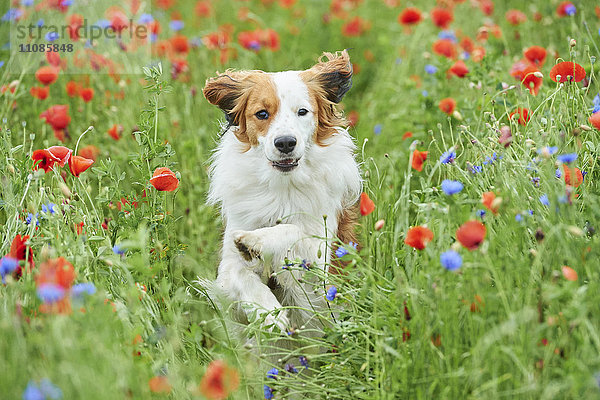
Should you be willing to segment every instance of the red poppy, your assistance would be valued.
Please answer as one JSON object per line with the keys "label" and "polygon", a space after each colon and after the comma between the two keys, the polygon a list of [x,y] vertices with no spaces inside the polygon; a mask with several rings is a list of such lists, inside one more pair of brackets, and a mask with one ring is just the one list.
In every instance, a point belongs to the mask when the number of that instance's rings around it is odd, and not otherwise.
{"label": "red poppy", "polygon": [[119,34],[128,27],[129,21],[125,13],[119,10],[112,10],[109,17],[110,21],[110,26],[113,30]]}
{"label": "red poppy", "polygon": [[178,53],[187,53],[189,50],[189,43],[187,37],[179,34],[174,36],[170,39],[170,42],[174,51]]}
{"label": "red poppy", "polygon": [[84,102],[88,102],[92,100],[94,95],[94,89],[92,88],[83,88],[79,91],[79,95]]}
{"label": "red poppy", "polygon": [[543,78],[539,76],[539,71],[534,65],[530,65],[523,70],[524,77],[522,78],[521,83],[529,90],[532,95],[537,95],[541,86],[543,82]]}
{"label": "red poppy", "polygon": [[52,66],[42,66],[36,71],[35,76],[38,81],[42,84],[47,86],[55,82],[58,77],[58,72],[56,68]]}
{"label": "red poppy", "polygon": [[524,57],[529,61],[534,64],[538,66],[542,66],[545,62],[546,56],[547,56],[547,52],[545,48],[540,46],[532,46],[524,50]]}
{"label": "red poppy", "polygon": [[404,9],[398,17],[398,22],[403,25],[408,26],[418,24],[422,19],[422,15],[420,10],[416,8],[412,7],[407,7],[409,8]]}
{"label": "red poppy", "polygon": [[360,209],[361,215],[366,216],[370,214],[374,211],[375,207],[375,203],[370,199],[367,193],[363,192],[360,197]]}
{"label": "red poppy", "polygon": [[412,165],[413,166],[411,167],[420,172],[423,168],[423,164],[424,162],[427,158],[428,152],[426,151],[422,152],[415,149],[413,153]]}
{"label": "red poppy", "polygon": [[518,124],[525,126],[528,123],[530,119],[529,113],[529,109],[519,107],[509,115],[509,120],[514,120],[514,118],[512,117],[518,116],[518,121],[517,119]]}
{"label": "red poppy", "polygon": [[46,261],[40,265],[37,276],[35,277],[36,285],[46,284],[50,283],[58,285],[65,289],[67,289],[71,287],[75,279],[75,270],[72,264],[62,257]]}
{"label": "red poppy", "polygon": [[506,12],[505,16],[506,20],[512,25],[516,26],[526,21],[527,20],[527,16],[522,12],[518,10],[512,9]]}
{"label": "red poppy", "polygon": [[45,149],[41,149],[39,150],[35,150],[32,154],[32,159],[34,162],[34,169],[38,169],[42,168],[46,172],[51,171],[56,161],[49,152]]}
{"label": "red poppy", "polygon": [[572,281],[576,281],[578,280],[578,276],[577,272],[573,269],[567,266],[562,265],[564,266],[561,267],[562,273],[563,275],[566,280]]}
{"label": "red poppy", "polygon": [[439,108],[440,110],[448,115],[451,115],[454,111],[456,107],[456,101],[452,98],[443,98],[439,103]]}
{"label": "red poppy", "polygon": [[452,40],[448,39],[437,39],[433,44],[432,49],[434,53],[452,59],[456,58],[457,50],[455,45]]}
{"label": "red poppy", "polygon": [[464,37],[460,42],[460,46],[465,52],[470,53],[474,50],[475,46],[473,41],[472,39],[468,37]]}
{"label": "red poppy", "polygon": [[80,34],[79,31],[80,29],[83,24],[83,16],[79,14],[72,14],[69,19],[69,24],[67,27],[68,32],[71,40],[76,41],[80,38]]}
{"label": "red poppy", "polygon": [[442,29],[447,29],[450,24],[453,20],[453,13],[450,9],[443,7],[434,7],[431,11],[431,18],[433,23],[438,27]]}
{"label": "red poppy", "polygon": [[[570,81],[579,82],[585,78],[586,74],[585,69],[580,65],[573,62],[568,61],[564,62],[561,62],[553,66],[550,72],[550,78],[555,82],[565,82]],[[560,81],[557,81],[557,76],[560,76]]]}
{"label": "red poppy", "polygon": [[68,105],[55,105],[40,113],[40,119],[44,119],[46,123],[52,126],[53,130],[61,130],[65,129],[68,125],[70,123],[71,119],[68,113]]}
{"label": "red poppy", "polygon": [[569,186],[575,187],[576,188],[580,186],[583,182],[584,178],[582,172],[576,167],[569,168],[565,163],[563,166],[565,183]]}
{"label": "red poppy", "polygon": [[155,169],[153,176],[150,180],[150,182],[157,190],[162,191],[173,191],[179,186],[179,181],[174,173],[170,169],[165,167]]}
{"label": "red poppy", "polygon": [[[27,244],[28,238],[29,240],[29,235],[22,236],[18,233],[14,238],[11,244],[10,250],[7,256],[14,259],[21,261],[27,261],[29,265],[28,271],[34,268],[35,264],[33,260],[33,250]],[[22,275],[22,269],[21,265],[17,265],[16,269],[13,272],[13,277],[18,280]]]}
{"label": "red poppy", "polygon": [[45,100],[48,97],[49,93],[49,88],[48,86],[36,87],[35,86],[30,89],[30,93],[32,96],[41,100]]}
{"label": "red poppy", "polygon": [[194,8],[195,14],[200,17],[209,17],[212,13],[212,8],[211,1],[206,0],[202,0],[197,2]]}
{"label": "red poppy", "polygon": [[422,226],[416,226],[409,229],[407,233],[405,238],[404,243],[418,250],[423,250],[430,241],[433,240],[434,235],[432,231],[426,227]]}
{"label": "red poppy", "polygon": [[79,151],[79,153],[82,157],[96,161],[96,160],[100,153],[100,151],[96,146],[92,145],[87,145],[89,146],[82,147]]}
{"label": "red poppy", "polygon": [[69,168],[74,177],[79,177],[81,173],[87,170],[94,162],[94,160],[88,159],[81,156],[75,156],[71,155],[69,162]]}
{"label": "red poppy", "polygon": [[600,112],[595,112],[597,113],[593,113],[589,118],[589,122],[598,130],[600,130]]}
{"label": "red poppy", "polygon": [[466,248],[471,251],[475,250],[480,246],[484,239],[486,235],[486,229],[484,225],[478,221],[472,220],[466,222],[457,229],[456,234],[456,239]]}
{"label": "red poppy", "polygon": [[480,0],[479,2],[479,6],[481,10],[484,14],[488,16],[492,15],[492,14],[494,10],[494,4],[492,0]]}
{"label": "red poppy", "polygon": [[167,394],[171,392],[171,386],[167,377],[163,375],[155,376],[149,380],[148,384],[151,392],[156,393]]}
{"label": "red poppy", "polygon": [[453,75],[458,76],[456,77],[462,78],[466,76],[469,72],[469,70],[466,65],[462,60],[458,60],[449,68],[448,72],[448,76]]}
{"label": "red poppy", "polygon": [[362,35],[366,31],[368,27],[368,23],[360,17],[357,16],[352,19],[342,26],[342,35],[349,37],[354,37]]}
{"label": "red poppy", "polygon": [[123,129],[122,125],[118,124],[114,124],[108,131],[108,134],[115,140],[119,140],[121,136]]}
{"label": "red poppy", "polygon": [[206,372],[201,381],[199,388],[202,395],[211,400],[224,400],[239,387],[239,377],[238,373],[234,368],[230,367],[222,360],[213,360],[208,366]]}
{"label": "red poppy", "polygon": [[56,72],[58,73],[58,68],[60,68],[61,64],[61,60],[60,56],[58,52],[47,51],[45,54],[45,57],[47,61],[52,67],[56,67],[57,68]]}
{"label": "red poppy", "polygon": [[402,135],[402,140],[406,140],[405,139],[413,137],[413,133],[411,132],[405,132],[403,136]]}
{"label": "red poppy", "polygon": [[495,205],[496,195],[494,192],[489,191],[487,192],[482,193],[482,200],[481,200],[483,205],[494,214],[498,214],[499,205],[497,202]]}
{"label": "red poppy", "polygon": [[66,85],[66,91],[69,97],[74,97],[78,95],[81,89],[81,87],[77,82],[73,81],[69,81]]}
{"label": "red poppy", "polygon": [[52,146],[47,149],[48,152],[62,168],[69,160],[72,153],[72,150],[64,146]]}
{"label": "red poppy", "polygon": [[557,6],[556,11],[556,12],[559,17],[564,17],[568,16],[573,15],[576,9],[575,5],[572,2],[568,1],[563,1]]}

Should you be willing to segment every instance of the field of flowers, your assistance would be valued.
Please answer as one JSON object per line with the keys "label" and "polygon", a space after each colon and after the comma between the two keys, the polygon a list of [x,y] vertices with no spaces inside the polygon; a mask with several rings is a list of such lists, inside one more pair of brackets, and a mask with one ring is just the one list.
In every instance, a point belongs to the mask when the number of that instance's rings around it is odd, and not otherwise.
{"label": "field of flowers", "polygon": [[[584,399],[600,398],[600,234],[600,99],[596,68],[600,50],[600,8],[594,0],[513,0],[155,0],[150,4],[137,0],[9,0],[0,5],[0,273],[0,399],[282,399],[286,398],[329,399]],[[274,71],[309,68],[323,52],[348,49],[354,68],[353,87],[341,104],[358,145],[364,181],[360,207],[360,251],[345,243],[335,254],[348,263],[344,274],[328,278],[333,286],[324,295],[337,313],[324,316],[331,322],[322,337],[307,339],[299,326],[284,334],[263,329],[260,320],[243,327],[232,321],[227,305],[207,292],[201,279],[215,279],[223,223],[216,208],[206,205],[208,159],[219,138],[223,115],[201,96],[206,79],[228,68]],[[283,337],[296,345],[289,351],[278,345]],[[292,263],[277,273],[304,266]]]}

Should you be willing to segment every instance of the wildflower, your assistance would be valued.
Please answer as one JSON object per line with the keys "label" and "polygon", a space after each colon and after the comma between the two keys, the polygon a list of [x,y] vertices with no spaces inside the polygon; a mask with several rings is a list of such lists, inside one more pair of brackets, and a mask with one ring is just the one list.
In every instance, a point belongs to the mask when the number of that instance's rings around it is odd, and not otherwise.
{"label": "wildflower", "polygon": [[458,60],[449,68],[448,72],[448,76],[453,75],[458,76],[456,77],[462,78],[466,76],[469,72],[469,70],[466,65],[462,60]]}
{"label": "wildflower", "polygon": [[93,99],[94,95],[94,89],[92,88],[83,88],[79,91],[79,95],[82,100],[87,103],[88,102],[89,102]]}
{"label": "wildflower", "polygon": [[461,267],[462,263],[462,258],[459,253],[453,250],[448,250],[440,255],[440,262],[444,268],[450,271],[454,271]]}
{"label": "wildflower", "polygon": [[115,140],[119,140],[123,131],[123,129],[122,125],[118,124],[114,124],[108,131],[109,136],[110,136]]}
{"label": "wildflower", "polygon": [[42,119],[53,128],[54,133],[55,137],[59,140],[64,141],[65,137],[64,130],[69,124],[71,122],[71,118],[68,113],[68,105],[55,105],[40,113],[40,119]]}
{"label": "wildflower", "polygon": [[[560,62],[553,66],[550,72],[550,78],[555,82],[580,82],[585,78],[586,74],[585,69],[580,65],[576,63],[569,61],[564,62]],[[560,76],[559,80],[556,79]]]}
{"label": "wildflower", "polygon": [[153,176],[150,180],[150,183],[159,191],[174,191],[179,185],[179,181],[174,173],[168,168],[162,167],[156,169],[153,174]]}
{"label": "wildflower", "polygon": [[56,212],[53,208],[57,205],[53,203],[48,202],[50,203],[47,203],[42,205],[42,212],[43,212],[47,214],[55,214]]}
{"label": "wildflower", "polygon": [[446,39],[439,39],[433,43],[432,47],[433,53],[443,56],[447,58],[452,59],[456,58],[457,50],[455,45],[452,40]]}
{"label": "wildflower", "polygon": [[38,99],[40,100],[44,100],[48,97],[49,93],[49,87],[45,86],[39,87],[35,87],[35,86],[30,89],[30,93],[33,97]]}
{"label": "wildflower", "polygon": [[309,367],[308,361],[307,357],[303,356],[299,356],[299,361],[301,365],[305,367],[305,369],[308,369]]}
{"label": "wildflower", "polygon": [[472,251],[476,249],[480,246],[484,239],[486,235],[486,230],[485,225],[478,221],[471,220],[466,222],[457,229],[456,234],[456,239],[466,248]]}
{"label": "wildflower", "polygon": [[439,28],[446,29],[450,24],[453,20],[453,14],[451,9],[440,7],[434,7],[431,11],[430,15],[433,23]]}
{"label": "wildflower", "polygon": [[41,380],[39,386],[33,381],[29,381],[27,386],[23,393],[22,398],[24,400],[43,400],[47,399],[56,400],[61,399],[63,395],[61,389],[56,386],[49,379],[45,378]]}
{"label": "wildflower", "polygon": [[556,11],[558,16],[561,17],[572,16],[576,14],[576,8],[574,4],[572,2],[568,1],[563,1],[557,6]]}
{"label": "wildflower", "polygon": [[539,201],[545,206],[549,206],[549,200],[547,194],[543,194],[539,197]]}
{"label": "wildflower", "polygon": [[471,165],[469,168],[469,171],[473,174],[479,173],[482,172],[483,168],[482,166]]}
{"label": "wildflower", "polygon": [[125,254],[125,252],[126,250],[117,244],[115,244],[112,249],[115,254],[121,255]]}
{"label": "wildflower", "polygon": [[53,83],[57,80],[58,76],[58,72],[56,68],[51,66],[42,66],[37,70],[35,74],[35,78],[43,85],[47,86]]}
{"label": "wildflower", "polygon": [[456,101],[452,98],[445,98],[440,101],[438,106],[440,110],[448,115],[451,115],[454,111],[456,107]]}
{"label": "wildflower", "polygon": [[[335,253],[336,257],[341,258],[346,255],[349,254],[347,250],[344,247],[340,246],[336,249]],[[351,242],[349,242],[350,247],[351,245],[355,250],[357,247],[357,243]]]}
{"label": "wildflower", "polygon": [[499,144],[504,145],[505,148],[509,147],[512,142],[513,139],[510,127],[503,125],[500,129],[501,134],[500,135],[498,139]]}
{"label": "wildflower", "polygon": [[145,25],[150,23],[154,21],[153,15],[145,13],[143,14],[141,14],[138,20],[138,24]]}
{"label": "wildflower", "polygon": [[486,211],[482,209],[478,209],[480,210],[477,210],[476,215],[481,218],[485,217]]}
{"label": "wildflower", "polygon": [[151,392],[156,393],[160,393],[167,394],[171,392],[171,386],[167,377],[163,375],[159,375],[151,378],[148,383]]}
{"label": "wildflower", "polygon": [[439,161],[441,162],[439,163],[445,164],[454,162],[456,156],[456,152],[453,150],[448,150],[441,155]]}
{"label": "wildflower", "polygon": [[540,46],[532,46],[524,50],[524,57],[530,62],[539,67],[541,67],[545,62],[546,57],[547,53],[546,49]]}
{"label": "wildflower", "polygon": [[598,111],[594,113],[589,117],[589,121],[592,126],[598,130],[600,130],[600,111]]}
{"label": "wildflower", "polygon": [[443,180],[441,186],[441,187],[445,194],[450,195],[452,195],[460,192],[463,188],[464,187],[462,183],[458,181],[448,180]]}
{"label": "wildflower", "polygon": [[412,164],[412,168],[420,172],[423,168],[423,164],[424,162],[427,158],[428,152],[426,151],[422,152],[415,149],[413,153]]}
{"label": "wildflower", "polygon": [[288,373],[298,373],[298,371],[293,364],[289,363],[287,363],[284,368]]}
{"label": "wildflower", "polygon": [[577,153],[566,153],[568,154],[564,154],[557,156],[557,160],[563,163],[570,163],[576,160],[578,156]]}
{"label": "wildflower", "polygon": [[570,281],[576,281],[578,280],[578,276],[577,272],[573,269],[567,266],[564,265],[561,267],[564,278]]}
{"label": "wildflower", "polygon": [[522,213],[521,215],[520,213],[515,215],[515,219],[517,222],[521,222],[523,219]]}
{"label": "wildflower", "polygon": [[52,42],[58,40],[60,37],[58,33],[54,31],[49,31],[51,32],[46,33],[45,38],[46,41]]}
{"label": "wildflower", "polygon": [[267,385],[264,385],[263,388],[264,393],[264,397],[266,400],[270,400],[274,398],[273,391],[274,390]]}
{"label": "wildflower", "polygon": [[532,95],[537,95],[541,86],[543,82],[543,77],[537,67],[530,65],[523,70],[523,77],[521,83],[529,90]]}
{"label": "wildflower", "polygon": [[370,199],[367,193],[363,192],[360,197],[360,211],[362,216],[366,216],[370,214],[374,211],[375,207],[375,206],[374,202]]}
{"label": "wildflower", "polygon": [[374,229],[377,231],[381,230],[384,226],[385,222],[385,220],[381,219],[377,221],[374,226]]}
{"label": "wildflower", "polygon": [[213,360],[208,366],[206,372],[201,381],[200,386],[200,391],[202,395],[211,400],[223,399],[227,398],[230,394],[236,390],[239,385],[239,376],[237,370],[228,366],[223,360]]}
{"label": "wildflower", "polygon": [[344,36],[351,37],[361,36],[369,27],[369,23],[364,20],[358,16],[356,16],[342,26],[342,33]]}
{"label": "wildflower", "polygon": [[55,303],[62,299],[65,295],[65,288],[57,284],[51,283],[43,283],[37,287],[36,293],[41,300],[45,303]]}
{"label": "wildflower", "polygon": [[408,26],[418,24],[422,19],[421,11],[419,9],[412,7],[408,7],[404,9],[398,17],[398,22],[403,25]]}
{"label": "wildflower", "polygon": [[25,220],[26,225],[30,225],[33,221],[35,218],[36,225],[39,225],[39,221],[38,218],[39,214],[37,212],[35,215],[29,212]]}
{"label": "wildflower", "polygon": [[73,176],[78,177],[92,165],[95,161],[79,156],[75,156],[71,155],[69,162],[69,169]]}
{"label": "wildflower", "polygon": [[89,146],[82,147],[79,151],[79,153],[82,157],[96,161],[99,155],[100,151],[96,146],[92,145],[87,145]]}
{"label": "wildflower", "polygon": [[22,16],[23,15],[23,11],[17,8],[11,8],[2,16],[1,21],[5,22],[8,21],[15,21],[19,20]]}
{"label": "wildflower", "polygon": [[411,132],[405,132],[402,137],[402,140],[404,140],[408,138],[413,137],[413,133]]}
{"label": "wildflower", "polygon": [[85,282],[83,283],[75,284],[71,289],[71,294],[72,296],[77,298],[82,296],[83,294],[92,295],[96,293],[96,288],[94,284],[90,282]]}
{"label": "wildflower", "polygon": [[426,227],[422,226],[416,226],[409,229],[407,233],[405,238],[404,243],[418,250],[423,250],[432,239],[433,241],[434,235],[432,231]]}
{"label": "wildflower", "polygon": [[438,70],[436,66],[429,64],[428,63],[425,67],[425,72],[429,74],[435,74],[437,71]]}
{"label": "wildflower", "polygon": [[18,266],[19,262],[18,260],[9,256],[5,256],[5,257],[0,258],[0,274],[2,281],[3,285],[4,284],[6,283],[5,278],[8,275],[13,273]]}
{"label": "wildflower", "polygon": [[565,183],[569,186],[578,187],[582,184],[584,180],[584,176],[582,172],[576,167],[571,168],[563,164],[564,176]]}
{"label": "wildflower", "polygon": [[525,14],[521,11],[514,9],[510,9],[505,15],[506,19],[510,24],[515,26],[519,25],[527,20],[527,18]]}
{"label": "wildflower", "polygon": [[[29,235],[22,236],[19,234],[17,234],[12,241],[10,250],[6,257],[10,257],[19,261],[27,261],[29,265],[29,271],[35,266],[33,259],[33,250],[28,245]],[[22,274],[22,269],[21,265],[17,265],[13,273],[13,277],[18,280]]]}
{"label": "wildflower", "polygon": [[494,214],[498,214],[499,203],[499,199],[497,200],[494,192],[488,191],[489,192],[484,192],[482,195],[482,199],[481,201],[484,206]]}
{"label": "wildflower", "polygon": [[377,135],[381,134],[382,130],[382,126],[381,124],[377,124],[375,125],[373,130],[375,135]]}
{"label": "wildflower", "polygon": [[545,156],[546,157],[548,157],[554,154],[558,151],[558,147],[554,146],[546,146],[539,150],[538,149],[538,154],[541,154]]}
{"label": "wildflower", "polygon": [[327,291],[325,296],[328,301],[334,301],[337,296],[337,289],[335,286],[331,286]]}
{"label": "wildflower", "polygon": [[169,28],[174,31],[179,31],[183,29],[185,25],[183,21],[179,20],[171,20],[169,24]]}

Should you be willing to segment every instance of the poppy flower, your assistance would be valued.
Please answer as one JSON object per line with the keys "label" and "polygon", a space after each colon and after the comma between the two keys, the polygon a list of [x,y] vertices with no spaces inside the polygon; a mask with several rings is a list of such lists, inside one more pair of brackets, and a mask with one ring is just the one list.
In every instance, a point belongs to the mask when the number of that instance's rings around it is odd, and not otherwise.
{"label": "poppy flower", "polygon": [[[33,250],[27,244],[29,237],[29,235],[22,236],[18,233],[13,239],[10,249],[9,253],[6,255],[10,258],[15,259],[19,261],[24,261],[27,259],[29,266],[29,271],[34,268],[35,264],[33,260]],[[22,275],[22,268],[20,264],[16,266],[13,272],[13,277],[18,280]]]}
{"label": "poppy flower", "polygon": [[68,105],[54,105],[41,113],[40,118],[50,125],[51,125],[54,130],[62,130],[66,128],[70,122],[71,118],[68,113]]}
{"label": "poppy flower", "polygon": [[538,69],[532,65],[528,65],[523,71],[523,77],[521,83],[529,90],[532,95],[537,95],[541,86],[543,82],[543,78],[541,77]]}
{"label": "poppy flower", "polygon": [[212,8],[211,1],[205,0],[201,0],[196,3],[196,4],[194,8],[194,11],[197,16],[202,18],[207,17],[209,17],[212,13]]}
{"label": "poppy flower", "polygon": [[78,96],[81,89],[81,87],[77,82],[73,81],[69,81],[66,85],[66,91],[69,97],[73,97]]}
{"label": "poppy flower", "polygon": [[519,107],[509,115],[509,119],[513,120],[517,117],[518,117],[518,121],[517,119],[518,124],[525,126],[528,123],[530,119],[529,113],[529,109]]}
{"label": "poppy flower", "polygon": [[163,375],[155,376],[150,379],[148,383],[151,392],[158,393],[167,394],[171,392],[171,386],[169,382],[167,377]]}
{"label": "poppy flower", "polygon": [[514,9],[512,9],[506,12],[505,16],[506,20],[512,25],[516,26],[526,21],[527,17],[522,11]]}
{"label": "poppy flower", "polygon": [[595,112],[597,113],[593,113],[589,118],[589,121],[592,126],[593,126],[598,130],[600,130],[600,112]]}
{"label": "poppy flower", "polygon": [[62,167],[67,163],[72,153],[72,150],[64,146],[50,146],[47,150],[51,157]]}
{"label": "poppy flower", "polygon": [[564,176],[565,183],[569,186],[575,187],[576,188],[580,186],[583,182],[584,178],[582,172],[576,167],[571,168],[565,164],[563,164]]}
{"label": "poppy flower", "polygon": [[69,162],[69,168],[74,177],[79,177],[81,173],[87,170],[94,162],[93,160],[85,158],[81,156],[75,156],[71,155]]}
{"label": "poppy flower", "polygon": [[121,136],[123,129],[122,125],[118,124],[114,124],[108,131],[108,134],[115,140],[119,140]]}
{"label": "poppy flower", "polygon": [[576,8],[575,6],[572,2],[568,1],[563,1],[557,6],[556,10],[557,16],[562,17],[571,16],[576,14]]}
{"label": "poppy flower", "polygon": [[488,191],[489,192],[484,192],[482,195],[482,199],[481,201],[484,206],[494,214],[497,214],[498,212],[499,205],[496,201],[496,195],[494,192]]}
{"label": "poppy flower", "polygon": [[433,44],[432,49],[434,53],[443,56],[447,58],[452,59],[456,58],[457,52],[456,47],[453,41],[449,39],[437,39]]}
{"label": "poppy flower", "polygon": [[413,133],[411,132],[405,132],[402,137],[402,140],[404,140],[408,138],[413,137]]}
{"label": "poppy flower", "polygon": [[88,145],[79,149],[79,153],[82,157],[96,161],[100,153],[100,151],[97,146],[92,145]]}
{"label": "poppy flower", "polygon": [[443,98],[439,103],[439,108],[440,110],[448,115],[452,115],[456,107],[456,101],[452,98]]}
{"label": "poppy flower", "polygon": [[47,86],[53,83],[57,80],[58,76],[58,72],[56,68],[52,66],[42,66],[36,71],[35,76],[38,81],[42,84]]}
{"label": "poppy flower", "polygon": [[179,186],[179,181],[174,173],[168,168],[163,167],[155,169],[153,176],[150,180],[150,182],[157,190],[162,191],[173,191]]}
{"label": "poppy flower", "polygon": [[452,10],[444,7],[434,7],[431,11],[431,19],[434,24],[438,27],[442,29],[447,29],[450,24],[453,20],[453,15]]}
{"label": "poppy flower", "polygon": [[34,97],[41,100],[45,100],[48,97],[49,93],[49,87],[47,86],[37,87],[35,86],[30,89],[30,94]]}
{"label": "poppy flower", "polygon": [[433,240],[434,235],[432,231],[426,227],[422,226],[416,226],[409,229],[407,233],[405,238],[404,243],[418,250],[423,250],[430,241]]}
{"label": "poppy flower", "polygon": [[456,77],[462,78],[466,76],[469,72],[469,70],[466,65],[462,60],[458,60],[449,68],[448,72],[448,76],[453,75],[458,76]]}
{"label": "poppy flower", "polygon": [[71,287],[75,279],[75,270],[72,264],[63,257],[58,257],[60,258],[51,259],[41,264],[38,270],[38,275],[35,277],[36,285],[52,283],[58,285],[64,289],[67,289]]}
{"label": "poppy flower", "polygon": [[562,273],[563,275],[566,280],[573,281],[577,281],[578,277],[578,276],[577,272],[573,269],[567,266],[563,266],[561,267]]}
{"label": "poppy flower", "polygon": [[219,400],[226,399],[230,394],[236,390],[239,385],[239,377],[238,373],[234,368],[230,367],[222,360],[213,360],[208,366],[205,374],[202,379],[199,387],[202,395],[211,400]]}
{"label": "poppy flower", "polygon": [[60,56],[58,52],[47,51],[45,54],[47,62],[51,65],[49,66],[56,67],[57,69],[57,74],[61,64],[61,60]]}
{"label": "poppy flower", "polygon": [[532,46],[524,50],[524,57],[530,62],[534,64],[539,67],[543,65],[547,56],[547,52],[545,48],[540,46]]}
{"label": "poppy flower", "polygon": [[411,167],[420,172],[423,168],[423,164],[424,162],[427,158],[428,152],[426,151],[422,152],[415,149],[413,153],[412,165],[413,166]]}
{"label": "poppy flower", "polygon": [[83,88],[79,91],[79,95],[84,102],[88,102],[92,100],[94,95],[94,89],[92,88]]}
{"label": "poppy flower", "polygon": [[[554,82],[561,82],[561,83],[569,81],[579,82],[585,78],[586,74],[585,69],[580,65],[573,62],[567,61],[565,62],[560,62],[553,66],[550,72],[550,77]],[[557,81],[557,76],[560,76],[560,80]]]}
{"label": "poppy flower", "polygon": [[408,26],[414,25],[419,23],[422,19],[422,15],[420,10],[416,8],[412,7],[408,7],[402,11],[398,17],[398,22],[403,25]]}
{"label": "poppy flower", "polygon": [[475,47],[474,43],[472,39],[468,37],[464,37],[460,42],[459,44],[460,46],[465,52],[470,53],[474,50]]}
{"label": "poppy flower", "polygon": [[342,26],[342,35],[349,37],[356,37],[362,35],[367,29],[368,23],[360,17],[356,16]]}
{"label": "poppy flower", "polygon": [[189,50],[189,43],[187,37],[179,34],[172,37],[170,40],[171,45],[174,51],[178,53],[187,53]]}
{"label": "poppy flower", "polygon": [[459,227],[456,232],[456,238],[461,244],[464,247],[471,251],[475,250],[480,246],[484,239],[486,235],[486,229],[484,225],[478,221],[472,220],[466,222]]}
{"label": "poppy flower", "polygon": [[361,215],[366,216],[370,214],[374,211],[375,207],[375,206],[374,202],[370,199],[367,193],[363,192],[360,197],[360,209]]}
{"label": "poppy flower", "polygon": [[56,161],[46,149],[41,149],[39,150],[35,150],[32,154],[32,159],[34,162],[34,169],[43,169],[46,173],[52,169]]}

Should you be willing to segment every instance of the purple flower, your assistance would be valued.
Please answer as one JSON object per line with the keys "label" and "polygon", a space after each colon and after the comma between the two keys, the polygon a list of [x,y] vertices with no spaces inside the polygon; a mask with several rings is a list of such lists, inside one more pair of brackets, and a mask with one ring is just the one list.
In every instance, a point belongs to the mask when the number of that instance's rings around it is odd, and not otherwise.
{"label": "purple flower", "polygon": [[2,16],[1,20],[4,21],[18,20],[23,14],[23,12],[19,9],[15,8],[11,8]]}
{"label": "purple flower", "polygon": [[121,255],[125,254],[126,249],[125,249],[117,244],[115,244],[112,249],[115,254]]}
{"label": "purple flower", "polygon": [[336,298],[337,294],[337,290],[335,286],[331,286],[327,291],[326,296],[325,296],[328,301],[332,301]]}
{"label": "purple flower", "polygon": [[48,399],[55,400],[61,399],[63,397],[62,390],[51,382],[49,379],[43,378],[38,386],[34,381],[29,381],[27,386],[23,393],[22,398],[24,400],[44,400]]}
{"label": "purple flower", "polygon": [[307,370],[309,367],[309,366],[308,362],[307,357],[303,356],[299,356],[299,361],[302,366],[304,366]]}
{"label": "purple flower", "polygon": [[22,398],[24,400],[45,400],[45,398],[44,394],[41,390],[33,381],[29,381],[29,382],[23,393]]}
{"label": "purple flower", "polygon": [[577,153],[566,153],[568,154],[564,154],[557,156],[558,161],[562,162],[563,163],[570,163],[576,160],[578,156],[577,157]]}
{"label": "purple flower", "polygon": [[89,282],[84,282],[86,283],[80,283],[73,286],[71,292],[72,296],[77,298],[83,296],[83,294],[91,295],[95,294],[96,290],[95,286],[93,283]]}
{"label": "purple flower", "polygon": [[54,31],[50,31],[45,35],[45,39],[50,42],[52,42],[56,40],[60,37],[58,33]]}
{"label": "purple flower", "polygon": [[37,294],[40,299],[45,303],[53,303],[58,301],[62,299],[65,295],[65,289],[57,284],[51,283],[45,283],[40,285],[37,289]]}
{"label": "purple flower", "polygon": [[440,262],[444,268],[450,271],[454,271],[461,267],[462,263],[462,258],[459,253],[453,250],[448,250],[440,255]]}
{"label": "purple flower", "polygon": [[485,217],[486,211],[482,209],[478,209],[480,210],[477,210],[476,215],[481,218]]}
{"label": "purple flower", "polygon": [[184,22],[180,20],[172,20],[171,22],[170,20],[169,26],[171,30],[176,31],[182,30],[184,27]]}
{"label": "purple flower", "polygon": [[147,24],[153,22],[154,20],[153,16],[150,14],[144,13],[146,14],[141,14],[138,21],[139,24]]}
{"label": "purple flower", "polygon": [[425,67],[425,72],[429,74],[435,74],[437,72],[438,68],[436,66],[429,64],[428,63]]}
{"label": "purple flower", "polygon": [[516,214],[515,219],[517,222],[521,222],[523,219],[523,218],[522,214],[518,213],[520,214]]}
{"label": "purple flower", "polygon": [[272,379],[276,379],[278,378],[278,374],[279,372],[277,368],[273,368],[266,372],[266,374],[267,378]]}
{"label": "purple flower", "polygon": [[461,192],[464,187],[462,183],[458,181],[448,180],[443,180],[441,186],[441,187],[445,194],[450,195],[452,195]]}
{"label": "purple flower", "polygon": [[561,178],[562,174],[562,171],[561,173],[560,169],[557,168],[555,172],[555,177],[557,178]]}
{"label": "purple flower", "polygon": [[293,364],[289,363],[287,363],[284,368],[285,368],[286,372],[291,373],[298,373],[298,371]]}
{"label": "purple flower", "polygon": [[451,150],[448,150],[442,154],[439,160],[442,164],[452,163],[454,160],[456,156],[456,155],[455,151]]}
{"label": "purple flower", "polygon": [[270,400],[273,399],[274,395],[273,396],[273,391],[268,385],[264,385],[263,387],[264,391],[264,397],[266,400]]}
{"label": "purple flower", "polygon": [[48,202],[50,203],[44,204],[42,206],[42,212],[46,213],[47,214],[54,214],[57,212],[53,209],[57,205],[53,203]]}
{"label": "purple flower", "polygon": [[539,198],[540,202],[545,206],[549,206],[549,200],[547,194],[542,194]]}
{"label": "purple flower", "polygon": [[456,34],[451,30],[444,30],[439,33],[438,36],[439,39],[445,39],[450,40],[455,43],[457,42]]}
{"label": "purple flower", "polygon": [[6,256],[0,259],[0,274],[2,281],[3,285],[5,282],[5,276],[12,273],[17,267],[18,265],[18,260],[11,257]]}
{"label": "purple flower", "polygon": [[576,14],[576,6],[571,3],[569,3],[569,4],[565,6],[564,10],[567,15],[572,16]]}
{"label": "purple flower", "polygon": [[[346,255],[349,254],[347,250],[342,246],[341,246],[337,248],[335,252],[336,257],[341,258]],[[351,242],[349,242],[350,247],[351,245],[355,250],[357,247],[357,243]]]}

